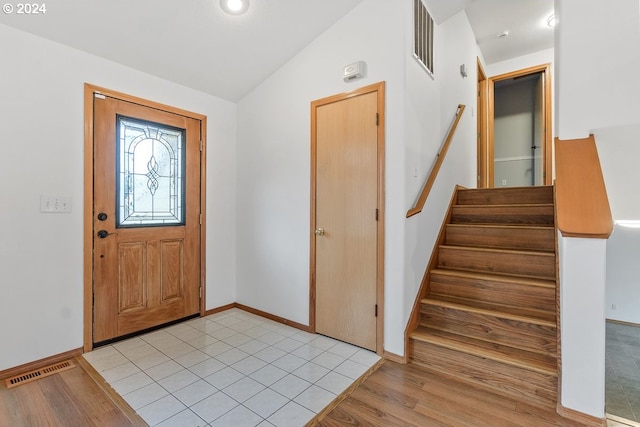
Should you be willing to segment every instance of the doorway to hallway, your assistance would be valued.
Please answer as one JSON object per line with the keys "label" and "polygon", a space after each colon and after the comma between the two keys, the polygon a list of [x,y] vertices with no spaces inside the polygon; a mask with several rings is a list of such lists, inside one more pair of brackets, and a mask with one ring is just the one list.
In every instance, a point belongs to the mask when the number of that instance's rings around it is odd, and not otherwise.
{"label": "doorway to hallway", "polygon": [[[552,132],[550,64],[545,64],[478,80],[479,137],[478,152],[478,188],[516,186],[550,185],[552,181]],[[481,124],[486,111],[486,127]]]}

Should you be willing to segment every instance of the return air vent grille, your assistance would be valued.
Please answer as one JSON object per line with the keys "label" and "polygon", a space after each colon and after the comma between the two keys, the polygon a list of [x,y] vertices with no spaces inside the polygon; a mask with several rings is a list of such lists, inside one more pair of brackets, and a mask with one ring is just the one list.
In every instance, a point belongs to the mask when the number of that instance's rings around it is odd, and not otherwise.
{"label": "return air vent grille", "polygon": [[433,60],[434,54],[433,50],[434,42],[434,22],[432,17],[427,10],[422,0],[414,0],[414,56],[418,61],[433,78],[434,72],[434,67]]}
{"label": "return air vent grille", "polygon": [[68,360],[25,373],[6,379],[6,387],[8,389],[52,375],[59,372],[73,368],[76,366],[71,360]]}

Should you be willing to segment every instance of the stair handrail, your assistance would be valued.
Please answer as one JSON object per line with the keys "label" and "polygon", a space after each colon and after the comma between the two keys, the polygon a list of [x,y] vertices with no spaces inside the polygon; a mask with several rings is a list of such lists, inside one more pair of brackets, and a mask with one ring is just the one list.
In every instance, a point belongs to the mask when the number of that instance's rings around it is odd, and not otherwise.
{"label": "stair handrail", "polygon": [[613,222],[610,207],[596,145],[595,137],[592,133],[588,138],[565,140],[555,137],[555,149],[556,177],[555,181],[556,193],[557,226],[563,236],[568,237],[608,239],[613,231]]}
{"label": "stair handrail", "polygon": [[450,128],[446,138],[439,151],[436,157],[436,160],[425,182],[420,195],[414,207],[408,210],[406,216],[408,218],[421,212],[424,206],[448,150],[463,112],[465,108],[465,104],[459,104],[456,109],[455,118]]}

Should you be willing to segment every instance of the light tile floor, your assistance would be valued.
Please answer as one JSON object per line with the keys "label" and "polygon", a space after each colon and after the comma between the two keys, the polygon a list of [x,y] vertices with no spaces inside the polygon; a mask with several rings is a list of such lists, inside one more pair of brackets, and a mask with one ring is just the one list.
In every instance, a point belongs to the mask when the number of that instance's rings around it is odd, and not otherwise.
{"label": "light tile floor", "polygon": [[606,409],[608,413],[640,423],[640,327],[615,323],[607,321],[606,328],[606,369],[605,373],[606,383],[605,395],[606,399]]}
{"label": "light tile floor", "polygon": [[307,422],[380,359],[375,353],[324,336],[311,334],[237,309],[232,309],[206,317],[194,319],[166,328],[100,348],[83,356],[149,425],[162,427],[229,426],[237,427],[252,426],[300,427]]}

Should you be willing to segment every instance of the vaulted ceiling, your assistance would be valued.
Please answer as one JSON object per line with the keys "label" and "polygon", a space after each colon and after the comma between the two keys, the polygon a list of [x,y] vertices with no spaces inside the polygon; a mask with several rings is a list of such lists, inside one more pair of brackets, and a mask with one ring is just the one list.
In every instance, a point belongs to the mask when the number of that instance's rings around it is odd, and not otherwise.
{"label": "vaulted ceiling", "polygon": [[[314,39],[359,4],[363,0],[252,0],[248,12],[239,16],[226,15],[220,8],[219,0],[191,0],[187,1],[153,0],[58,0],[46,3],[47,10],[45,15],[0,14],[0,24],[5,24],[204,92],[236,102],[295,55]],[[553,0],[424,0],[438,24],[465,8],[487,63],[553,46],[553,31],[541,33],[538,23],[553,10]],[[505,30],[510,30],[510,38],[498,40],[497,35]]]}

